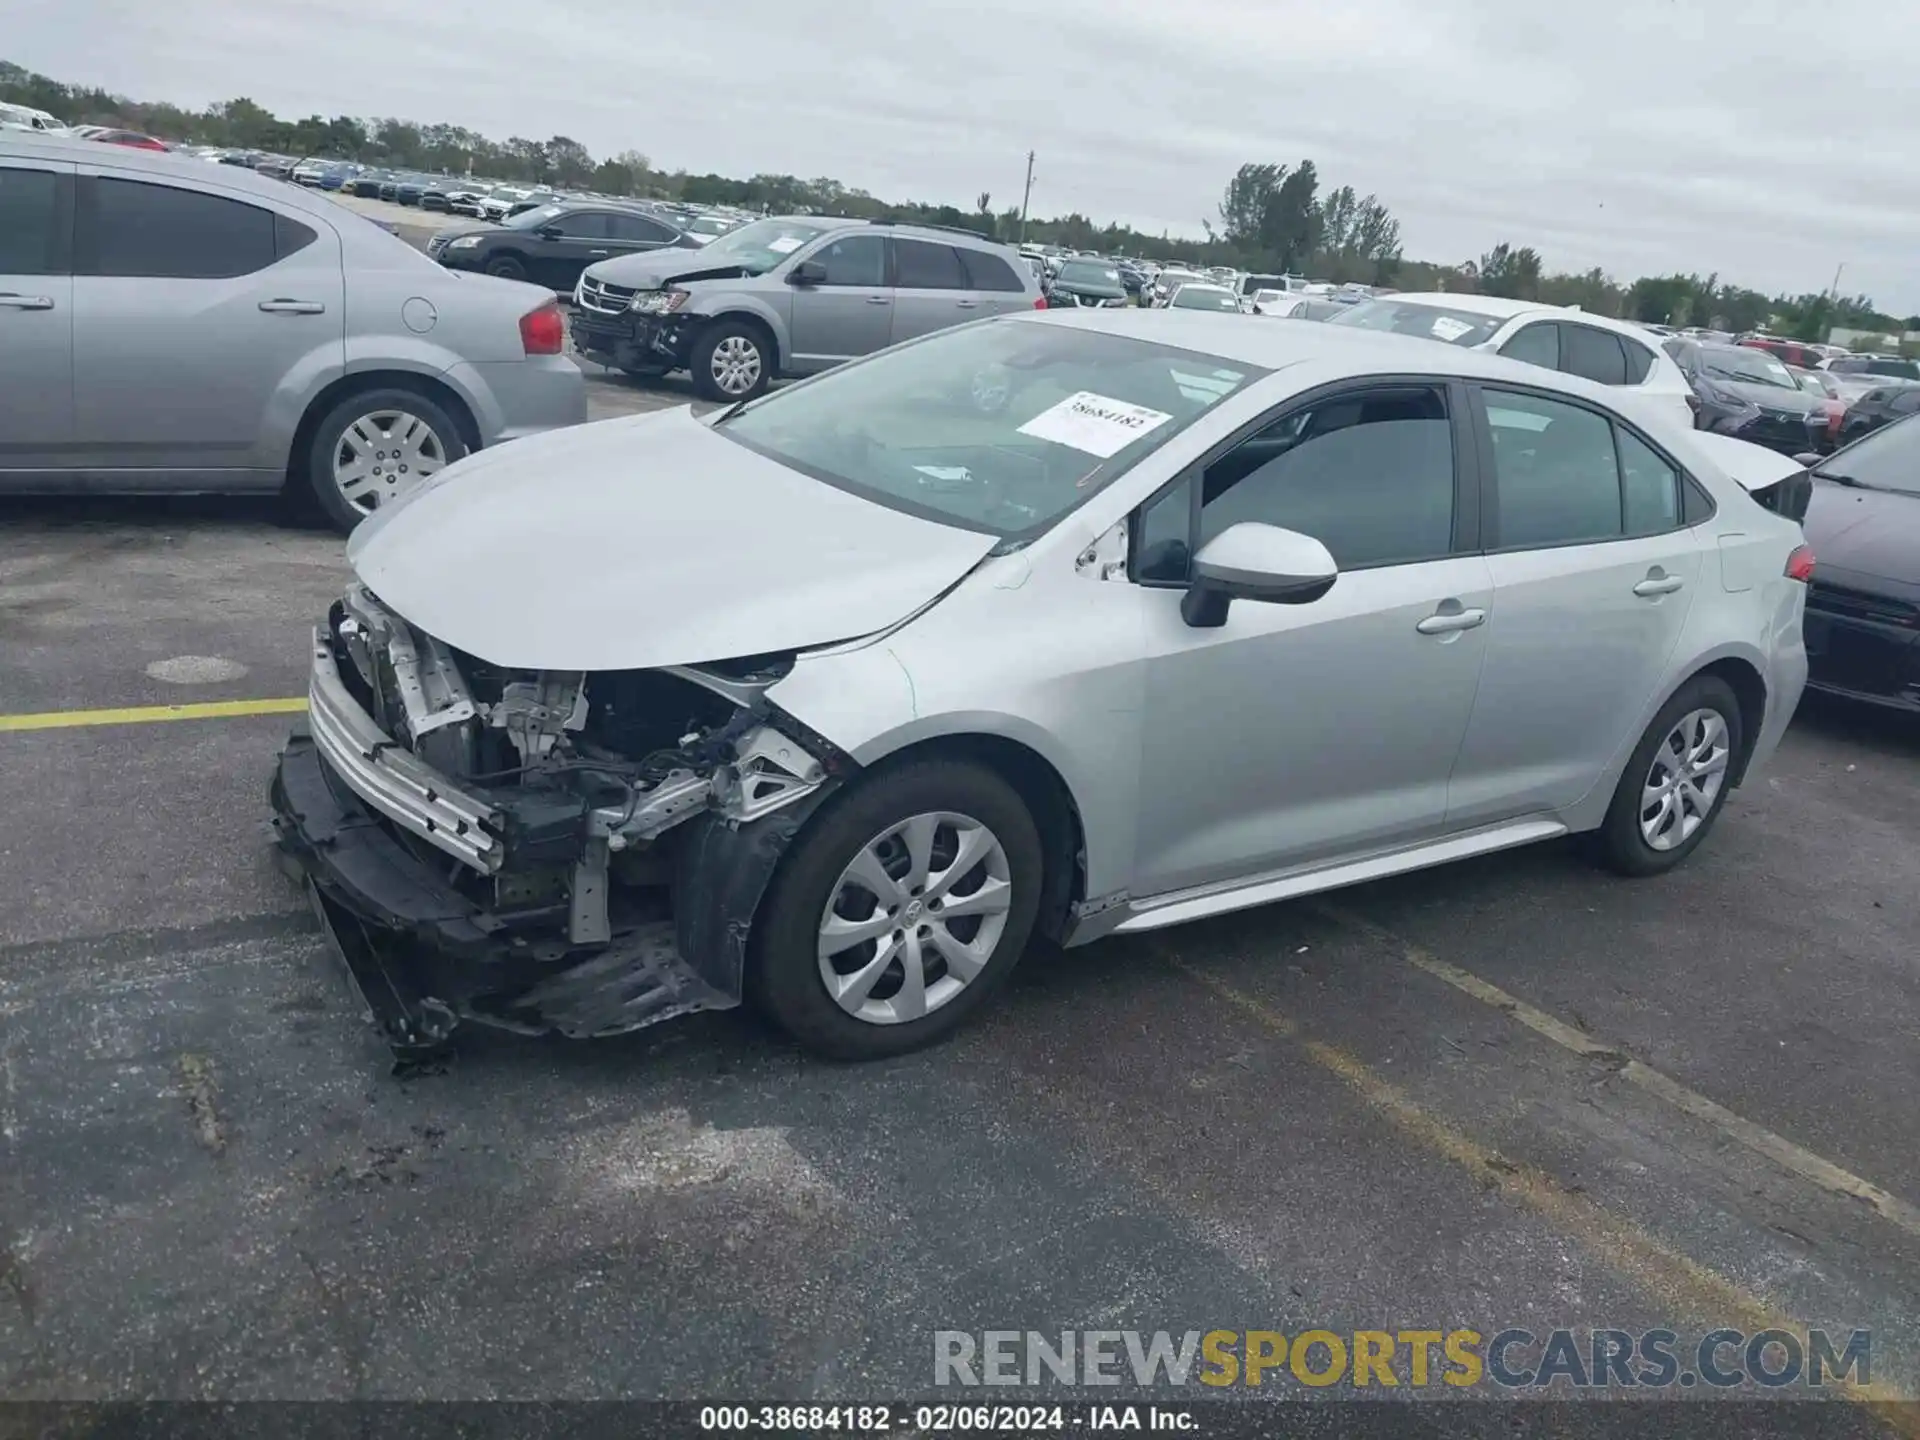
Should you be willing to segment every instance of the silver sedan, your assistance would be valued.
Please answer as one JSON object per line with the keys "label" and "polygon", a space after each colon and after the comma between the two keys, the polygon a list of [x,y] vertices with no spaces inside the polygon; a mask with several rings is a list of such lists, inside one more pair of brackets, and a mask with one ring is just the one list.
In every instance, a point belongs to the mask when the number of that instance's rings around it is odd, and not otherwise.
{"label": "silver sedan", "polygon": [[0,493],[296,491],[344,530],[468,452],[586,419],[584,377],[565,352],[565,321],[550,292],[526,284],[450,273],[395,236],[319,194],[233,167],[66,138],[6,133],[0,144]]}
{"label": "silver sedan", "polygon": [[1362,330],[1250,324],[1177,311],[1079,312],[997,317],[893,349],[711,418],[680,411],[598,425],[464,462],[361,529],[349,549],[357,583],[315,634],[312,725],[284,754],[275,786],[279,833],[399,1047],[438,1044],[461,1018],[589,1036],[751,998],[810,1049],[844,1058],[896,1054],[945,1036],[992,998],[1036,933],[1076,946],[1578,832],[1615,871],[1656,876],[1687,859],[1781,739],[1807,676],[1800,621],[1813,558],[1777,494],[1732,478],[1725,454],[1621,412],[1606,388],[1515,361]]}

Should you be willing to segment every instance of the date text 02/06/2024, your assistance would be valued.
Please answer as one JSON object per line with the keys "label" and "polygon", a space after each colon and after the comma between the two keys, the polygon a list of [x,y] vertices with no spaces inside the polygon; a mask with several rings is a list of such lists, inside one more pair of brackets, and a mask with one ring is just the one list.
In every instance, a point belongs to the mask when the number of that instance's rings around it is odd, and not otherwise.
{"label": "date text 02/06/2024", "polygon": [[698,1428],[709,1433],[746,1433],[843,1434],[851,1437],[958,1432],[1024,1434],[1076,1431],[1117,1431],[1196,1432],[1199,1427],[1190,1409],[1154,1404],[1117,1404],[1088,1406],[957,1404],[942,1403],[929,1405],[853,1405],[701,1406]]}

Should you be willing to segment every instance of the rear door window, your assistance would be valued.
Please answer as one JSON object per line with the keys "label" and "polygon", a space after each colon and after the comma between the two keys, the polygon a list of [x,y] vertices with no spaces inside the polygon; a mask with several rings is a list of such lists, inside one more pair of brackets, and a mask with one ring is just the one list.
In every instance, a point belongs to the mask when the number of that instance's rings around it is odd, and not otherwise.
{"label": "rear door window", "polygon": [[1495,545],[1501,549],[1541,548],[1619,538],[1623,534],[1622,489],[1612,424],[1599,414],[1576,405],[1529,394],[1486,388],[1482,393],[1493,447],[1496,497]]}
{"label": "rear door window", "polygon": [[1606,385],[1617,386],[1626,384],[1626,364],[1619,338],[1609,332],[1578,324],[1561,324],[1561,370]]}
{"label": "rear door window", "polygon": [[975,290],[999,292],[1022,292],[1025,288],[1010,265],[1000,257],[981,250],[960,247],[958,251],[966,276],[968,287]]}
{"label": "rear door window", "polygon": [[1505,357],[1551,369],[1559,369],[1561,349],[1559,327],[1551,322],[1539,322],[1526,325],[1507,341],[1500,353]]}
{"label": "rear door window", "polygon": [[231,278],[250,274],[274,264],[278,254],[274,212],[236,200],[175,186],[98,177],[83,181],[76,247],[79,274],[96,276],[201,279]]}
{"label": "rear door window", "polygon": [[896,272],[894,284],[901,289],[960,290],[969,288],[959,255],[952,246],[898,237],[894,242]]}

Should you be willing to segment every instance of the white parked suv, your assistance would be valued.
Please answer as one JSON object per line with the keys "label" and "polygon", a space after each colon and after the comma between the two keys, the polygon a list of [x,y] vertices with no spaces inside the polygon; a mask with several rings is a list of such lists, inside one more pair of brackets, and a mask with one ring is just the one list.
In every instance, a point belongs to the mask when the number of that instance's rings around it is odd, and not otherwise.
{"label": "white parked suv", "polygon": [[1419,336],[1484,351],[1571,374],[1624,391],[1620,400],[1641,415],[1661,415],[1686,430],[1695,427],[1690,387],[1679,367],[1636,326],[1571,308],[1488,296],[1438,292],[1382,297],[1356,304],[1327,323]]}

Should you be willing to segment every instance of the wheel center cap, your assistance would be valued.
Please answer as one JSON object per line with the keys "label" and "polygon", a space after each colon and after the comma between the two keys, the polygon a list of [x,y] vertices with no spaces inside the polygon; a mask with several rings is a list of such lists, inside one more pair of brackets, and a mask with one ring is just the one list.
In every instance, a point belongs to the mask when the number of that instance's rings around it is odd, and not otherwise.
{"label": "wheel center cap", "polygon": [[918,922],[923,912],[923,903],[917,899],[909,902],[904,913],[904,919],[909,923]]}

